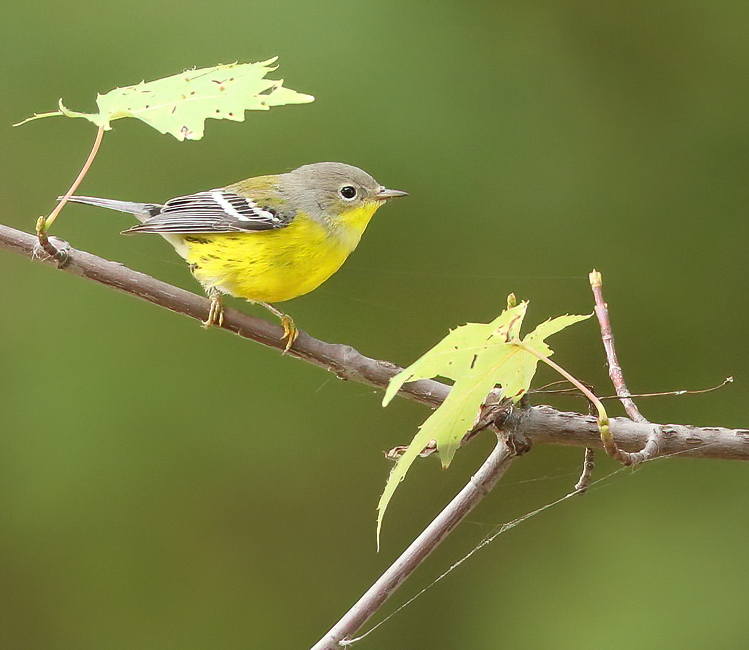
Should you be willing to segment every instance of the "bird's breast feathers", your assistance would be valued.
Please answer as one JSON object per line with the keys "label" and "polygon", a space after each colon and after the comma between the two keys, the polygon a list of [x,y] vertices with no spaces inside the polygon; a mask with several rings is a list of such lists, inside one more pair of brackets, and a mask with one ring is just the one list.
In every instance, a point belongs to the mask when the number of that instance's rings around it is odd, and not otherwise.
{"label": "bird's breast feathers", "polygon": [[180,238],[187,248],[186,260],[191,264],[194,275],[206,288],[215,287],[226,293],[253,301],[273,303],[288,300],[312,291],[337,271],[357,245],[371,217],[379,204],[360,206],[325,225],[303,214],[299,214],[283,228],[249,232],[183,234]]}

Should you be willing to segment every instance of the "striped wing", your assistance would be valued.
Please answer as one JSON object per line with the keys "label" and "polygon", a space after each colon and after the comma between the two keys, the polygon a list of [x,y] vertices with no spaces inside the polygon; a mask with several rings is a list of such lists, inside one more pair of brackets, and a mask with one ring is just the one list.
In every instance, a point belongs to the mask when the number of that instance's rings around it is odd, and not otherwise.
{"label": "striped wing", "polygon": [[166,202],[158,214],[125,231],[125,233],[148,232],[167,234],[179,234],[218,233],[260,231],[283,228],[291,223],[294,215],[284,214],[269,206],[260,206],[250,198],[244,197],[224,189],[218,189],[174,198]]}

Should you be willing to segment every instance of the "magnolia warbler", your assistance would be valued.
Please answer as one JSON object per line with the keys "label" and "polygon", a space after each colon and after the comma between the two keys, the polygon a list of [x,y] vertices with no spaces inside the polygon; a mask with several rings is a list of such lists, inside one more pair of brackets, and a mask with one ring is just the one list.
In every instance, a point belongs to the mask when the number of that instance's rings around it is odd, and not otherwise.
{"label": "magnolia warbler", "polygon": [[383,187],[371,175],[356,167],[334,161],[303,165],[288,173],[250,178],[221,188],[173,198],[163,204],[146,204],[72,195],[70,201],[94,205],[133,214],[140,222],[123,233],[157,233],[163,236],[188,263],[191,271],[204,288],[211,302],[205,326],[221,325],[223,318],[221,295],[226,294],[261,304],[282,320],[287,351],[299,333],[291,317],[270,305],[303,295],[315,289],[337,271],[355,248],[375,211],[388,199],[403,196],[408,193]]}

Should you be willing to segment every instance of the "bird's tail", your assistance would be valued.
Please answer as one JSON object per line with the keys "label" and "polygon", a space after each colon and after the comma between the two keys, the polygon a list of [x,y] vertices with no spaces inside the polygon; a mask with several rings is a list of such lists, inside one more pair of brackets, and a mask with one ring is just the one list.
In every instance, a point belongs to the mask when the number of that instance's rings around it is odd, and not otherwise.
{"label": "bird's tail", "polygon": [[159,204],[149,204],[112,200],[92,197],[78,196],[71,196],[69,199],[70,202],[93,205],[132,214],[141,222],[142,222],[158,214],[161,210],[163,206]]}

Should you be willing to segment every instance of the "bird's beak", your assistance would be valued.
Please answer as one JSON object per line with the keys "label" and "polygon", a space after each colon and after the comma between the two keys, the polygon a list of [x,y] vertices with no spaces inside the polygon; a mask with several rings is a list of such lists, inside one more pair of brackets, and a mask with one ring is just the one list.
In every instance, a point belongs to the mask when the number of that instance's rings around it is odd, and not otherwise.
{"label": "bird's beak", "polygon": [[382,187],[379,191],[373,198],[378,201],[384,201],[388,199],[406,196],[408,193],[404,191],[389,189]]}

